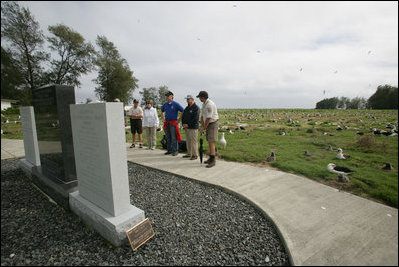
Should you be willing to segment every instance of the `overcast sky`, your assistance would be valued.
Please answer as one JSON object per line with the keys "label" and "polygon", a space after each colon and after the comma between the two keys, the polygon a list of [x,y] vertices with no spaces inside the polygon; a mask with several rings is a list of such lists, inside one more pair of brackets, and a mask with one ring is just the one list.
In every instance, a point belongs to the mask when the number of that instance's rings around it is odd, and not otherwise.
{"label": "overcast sky", "polygon": [[[385,2],[216,2],[72,2],[51,1],[45,2],[18,2],[30,10],[48,37],[48,26],[63,23],[79,33],[94,45],[97,35],[104,35],[116,46],[122,57],[126,59],[135,76],[140,82],[133,96],[139,97],[139,91],[144,88],[166,85],[175,95],[175,100],[185,105],[184,97],[188,94],[197,95],[200,90],[206,90],[219,108],[314,108],[316,103],[325,98],[346,96],[350,98],[359,97],[369,98],[376,90],[377,86],[387,84],[398,86],[398,5],[397,1]],[[96,71],[81,78],[82,86],[76,89],[76,101],[81,102],[88,98],[97,99],[94,92],[96,85],[90,81],[98,76]]]}

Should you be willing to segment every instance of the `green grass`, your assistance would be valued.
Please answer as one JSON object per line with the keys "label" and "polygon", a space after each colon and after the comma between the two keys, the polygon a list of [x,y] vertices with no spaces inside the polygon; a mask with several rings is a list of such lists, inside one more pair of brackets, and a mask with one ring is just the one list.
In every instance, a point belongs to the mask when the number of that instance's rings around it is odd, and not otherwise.
{"label": "green grass", "polygon": [[[227,142],[226,150],[218,149],[218,155],[225,160],[237,162],[249,162],[267,166],[271,166],[290,173],[298,174],[345,191],[398,208],[398,137],[373,136],[370,128],[384,129],[387,123],[398,123],[398,110],[318,110],[282,109],[266,110],[255,109],[237,110],[219,110],[220,126],[229,127],[235,134],[231,134],[225,130],[220,130],[219,139],[224,131]],[[327,171],[326,167],[329,162],[352,168],[355,172],[348,176],[351,182],[344,184],[337,182],[337,175]],[[22,139],[21,124],[2,124],[2,129],[9,133],[2,136],[8,138]],[[345,154],[351,154],[350,158],[346,160],[340,160],[336,158],[336,153],[325,150],[330,145],[335,149],[342,148]],[[270,163],[265,163],[266,157],[270,155],[271,151],[275,151],[277,161]],[[387,161],[394,165],[394,170],[388,171],[380,169]],[[161,148],[160,140],[162,139],[164,132],[157,132],[157,147]],[[350,127],[346,130],[336,131],[337,125]],[[126,142],[131,142],[131,135],[129,131],[126,135]],[[306,149],[313,156],[309,157],[302,155]],[[10,121],[18,120],[18,115],[8,117]],[[238,125],[242,125],[246,130],[234,130]],[[209,150],[206,140],[204,144],[205,154]],[[356,131],[362,131],[366,134],[362,136],[357,135]],[[147,144],[145,131],[143,137],[144,145]],[[277,134],[282,131],[286,132],[285,137]],[[334,136],[324,135],[326,131]],[[183,140],[186,134],[182,130]]]}

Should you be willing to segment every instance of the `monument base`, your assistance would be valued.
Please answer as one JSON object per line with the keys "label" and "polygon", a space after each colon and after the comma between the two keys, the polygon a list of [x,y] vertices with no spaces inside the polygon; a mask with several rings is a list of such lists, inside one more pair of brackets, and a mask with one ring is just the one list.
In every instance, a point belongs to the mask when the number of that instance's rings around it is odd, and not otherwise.
{"label": "monument base", "polygon": [[80,195],[79,190],[70,194],[69,201],[70,209],[76,214],[87,224],[94,229],[107,240],[115,246],[121,246],[124,242],[128,243],[126,232],[128,230],[140,222],[145,219],[144,211],[130,204],[130,210],[119,216],[115,217],[109,214]]}
{"label": "monument base", "polygon": [[77,180],[67,183],[60,183],[57,179],[53,179],[44,175],[41,170],[40,166],[31,169],[32,174],[31,177],[32,182],[42,190],[46,194],[51,198],[59,205],[65,209],[69,211],[69,194],[78,190],[78,182]]}
{"label": "monument base", "polygon": [[34,165],[30,162],[24,158],[25,159],[20,159],[19,162],[19,166],[26,175],[30,178],[32,178],[32,169],[36,166]]}

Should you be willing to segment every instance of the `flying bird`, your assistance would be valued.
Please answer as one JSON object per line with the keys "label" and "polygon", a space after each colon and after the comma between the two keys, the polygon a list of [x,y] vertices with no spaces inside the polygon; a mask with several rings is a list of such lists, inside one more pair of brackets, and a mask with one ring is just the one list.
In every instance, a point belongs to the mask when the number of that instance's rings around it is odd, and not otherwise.
{"label": "flying bird", "polygon": [[333,73],[336,74],[337,74],[338,71],[337,70]]}
{"label": "flying bird", "polygon": [[303,71],[302,66],[299,71],[302,71],[302,69]]}
{"label": "flying bird", "polygon": [[272,154],[268,157],[267,157],[266,161],[269,162],[275,161],[276,160],[275,155],[275,153],[273,152],[270,153]]}
{"label": "flying bird", "polygon": [[257,53],[261,53],[261,51],[259,50],[257,50]]}
{"label": "flying bird", "polygon": [[224,146],[223,147],[223,149],[225,149],[227,142],[225,138],[224,133],[222,133],[222,136],[220,140],[219,141],[220,145]]}
{"label": "flying bird", "polygon": [[369,50],[368,52],[369,56],[371,54],[371,50]]}
{"label": "flying bird", "polygon": [[340,148],[338,148],[338,154],[335,156],[339,159],[347,159],[351,156],[350,155],[346,154],[343,154],[343,150]]}
{"label": "flying bird", "polygon": [[354,172],[354,171],[346,167],[340,166],[335,165],[337,164],[329,163],[327,166],[327,170],[333,173],[342,174],[349,174]]}
{"label": "flying bird", "polygon": [[237,7],[237,5],[233,5],[233,7]]}

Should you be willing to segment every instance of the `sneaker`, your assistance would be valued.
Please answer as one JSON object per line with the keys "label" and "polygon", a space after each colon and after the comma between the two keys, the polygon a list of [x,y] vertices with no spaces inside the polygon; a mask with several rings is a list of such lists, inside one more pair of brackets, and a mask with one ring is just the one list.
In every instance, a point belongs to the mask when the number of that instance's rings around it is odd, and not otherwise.
{"label": "sneaker", "polygon": [[172,152],[172,156],[177,156],[178,154],[178,152],[174,152],[173,154]]}
{"label": "sneaker", "polygon": [[152,149],[151,147],[151,150],[155,150],[154,146]]}
{"label": "sneaker", "polygon": [[139,144],[139,148],[143,148],[142,144]]}
{"label": "sneaker", "polygon": [[195,160],[199,157],[196,156],[193,156],[189,159],[191,160]]}
{"label": "sneaker", "polygon": [[188,155],[184,155],[184,156],[181,157],[183,158],[190,158],[192,156]]}
{"label": "sneaker", "polygon": [[135,144],[133,144],[129,147],[132,148],[136,147],[135,146]]}
{"label": "sneaker", "polygon": [[204,164],[208,164],[210,161],[210,157],[208,160],[204,161]]}
{"label": "sneaker", "polygon": [[164,154],[166,155],[171,154],[173,153],[171,152],[165,152]]}

